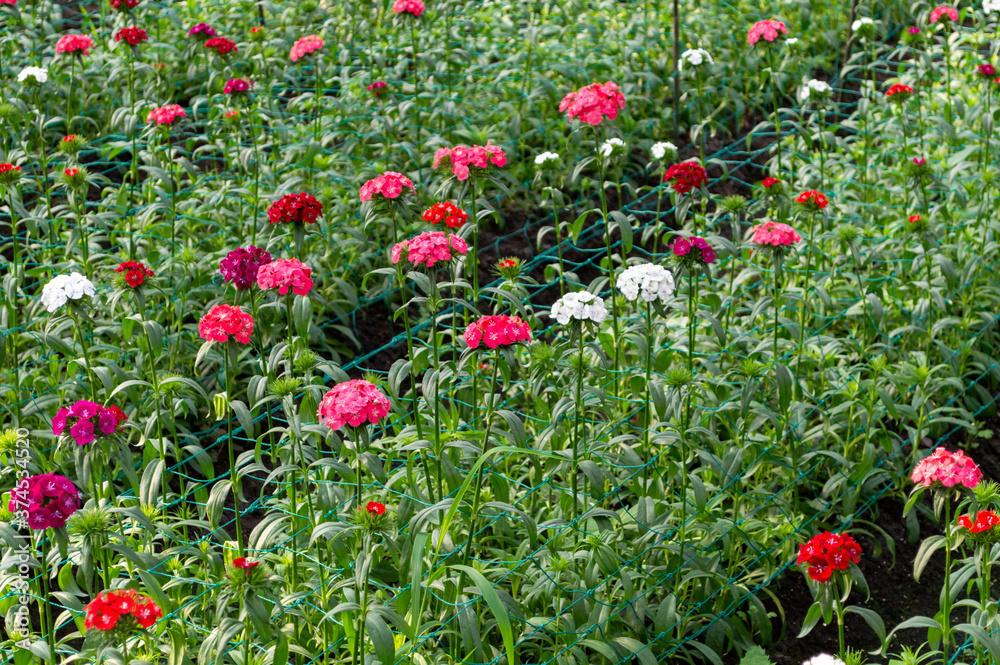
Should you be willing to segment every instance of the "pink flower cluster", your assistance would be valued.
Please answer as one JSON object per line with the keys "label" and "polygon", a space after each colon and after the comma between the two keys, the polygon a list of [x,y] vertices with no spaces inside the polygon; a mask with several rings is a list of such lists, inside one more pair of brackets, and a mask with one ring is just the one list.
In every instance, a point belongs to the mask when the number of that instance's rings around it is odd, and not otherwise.
{"label": "pink flower cluster", "polygon": [[278,259],[260,266],[257,275],[258,286],[264,290],[277,288],[280,295],[286,295],[290,289],[296,295],[308,295],[314,284],[311,278],[312,269],[296,259]]}
{"label": "pink flower cluster", "polygon": [[414,190],[414,185],[408,177],[396,172],[388,171],[374,178],[369,180],[360,188],[359,197],[362,202],[370,200],[375,196],[379,200],[396,199],[406,193],[405,189]]}
{"label": "pink flower cluster", "polygon": [[397,264],[403,259],[415,265],[423,264],[427,268],[433,267],[437,262],[446,262],[455,257],[451,251],[464,255],[468,252],[468,247],[465,241],[458,236],[441,232],[425,232],[396,244],[391,251],[392,264]]}
{"label": "pink flower cluster", "polygon": [[189,37],[197,37],[202,39],[206,39],[216,37],[216,33],[215,29],[203,22],[195,25],[190,28],[188,34]]}
{"label": "pink flower cluster", "polygon": [[239,78],[234,78],[227,81],[223,89],[224,94],[228,95],[236,93],[247,93],[255,84],[251,81]]}
{"label": "pink flower cluster", "polygon": [[65,526],[68,518],[80,508],[79,492],[72,482],[63,476],[49,473],[30,477],[23,480],[12,490],[8,510],[15,514],[26,512],[28,527],[34,530],[43,530],[49,528],[61,528]]}
{"label": "pink flower cluster", "polygon": [[485,146],[474,145],[474,146],[459,145],[452,148],[443,147],[437,150],[434,157],[432,167],[436,169],[441,168],[449,168],[458,180],[465,181],[472,174],[478,176],[485,175],[491,165],[501,168],[506,165],[507,159],[503,150],[499,146],[492,144],[489,140]]}
{"label": "pink flower cluster", "polygon": [[185,112],[181,106],[176,104],[171,104],[161,107],[155,108],[149,112],[147,119],[147,123],[154,123],[158,125],[170,125],[179,117],[187,117]]}
{"label": "pink flower cluster", "polygon": [[87,35],[71,34],[67,34],[60,38],[56,44],[56,53],[64,53],[84,55],[89,55],[89,49],[94,45],[93,39]]}
{"label": "pink flower cluster", "polygon": [[396,0],[392,6],[392,11],[397,14],[404,13],[409,13],[418,18],[425,10],[425,3],[421,0]]}
{"label": "pink flower cluster", "polygon": [[84,400],[80,400],[71,407],[59,409],[52,422],[52,430],[55,435],[61,436],[68,426],[70,435],[76,444],[82,446],[90,443],[100,436],[109,436],[115,433],[119,424],[127,419],[125,413],[116,406],[106,407],[96,403]]}
{"label": "pink flower cluster", "polygon": [[202,317],[199,323],[199,334],[205,341],[228,342],[230,334],[239,343],[248,344],[253,330],[254,321],[252,316],[233,306],[221,304],[214,307]]}
{"label": "pink flower cluster", "polygon": [[530,340],[531,332],[528,324],[516,316],[497,315],[482,317],[468,326],[462,336],[470,348],[478,348],[481,340],[489,350],[502,346],[506,346]]}
{"label": "pink flower cluster", "polygon": [[779,38],[779,34],[787,34],[788,32],[784,22],[773,20],[763,20],[755,23],[748,32],[747,40],[749,45],[754,45],[762,38],[768,42],[773,42]]}
{"label": "pink flower cluster", "polygon": [[366,90],[373,93],[375,96],[379,96],[381,94],[381,90],[387,86],[386,81],[376,81],[366,87]]}
{"label": "pink flower cluster", "polygon": [[754,226],[751,230],[753,234],[751,242],[758,245],[768,245],[778,247],[788,246],[797,243],[801,240],[801,236],[787,224],[770,221]]}
{"label": "pink flower cluster", "polygon": [[929,18],[929,22],[932,23],[938,22],[943,17],[944,17],[953,21],[958,21],[959,17],[958,11],[954,8],[949,6],[939,6],[931,11]]}
{"label": "pink flower cluster", "polygon": [[351,380],[336,385],[323,396],[317,414],[319,421],[335,431],[346,425],[357,428],[367,423],[375,424],[389,413],[390,405],[388,398],[373,384],[364,380]]}
{"label": "pink flower cluster", "polygon": [[616,118],[619,110],[625,108],[625,99],[620,87],[611,81],[604,83],[593,83],[565,96],[559,105],[559,111],[566,111],[570,121],[578,116],[581,122],[596,126],[600,124],[605,116],[612,121]]}
{"label": "pink flower cluster", "polygon": [[936,485],[950,488],[960,484],[968,488],[975,488],[983,478],[982,472],[972,459],[961,451],[951,452],[943,448],[937,448],[931,455],[921,460],[915,467],[910,478],[914,483],[928,487]]}
{"label": "pink flower cluster", "polygon": [[324,40],[316,34],[301,38],[294,43],[290,53],[290,58],[292,62],[296,62],[301,58],[311,54],[321,49],[324,44]]}

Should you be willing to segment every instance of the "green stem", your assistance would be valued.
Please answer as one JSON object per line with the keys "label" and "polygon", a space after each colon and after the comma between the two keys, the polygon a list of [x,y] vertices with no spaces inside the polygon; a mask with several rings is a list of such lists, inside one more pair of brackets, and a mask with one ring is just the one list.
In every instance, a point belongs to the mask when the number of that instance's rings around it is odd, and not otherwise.
{"label": "green stem", "polygon": [[244,557],[239,499],[239,478],[237,474],[233,437],[232,412],[229,402],[233,399],[232,390],[232,371],[230,359],[231,345],[235,342],[226,342],[223,348],[226,389],[225,391],[226,399],[228,458],[230,469],[230,478],[232,487],[238,552],[239,557]]}
{"label": "green stem", "polygon": [[604,227],[604,237],[607,256],[609,284],[611,292],[610,302],[611,306],[613,335],[613,366],[615,370],[612,387],[614,398],[618,400],[618,378],[617,369],[619,365],[618,359],[619,335],[619,324],[616,304],[617,298],[615,279],[615,271],[611,245],[611,239],[610,226],[608,220],[608,207],[604,187],[604,171],[603,160],[600,154],[600,146],[604,135],[602,130],[597,137],[597,143],[595,152],[598,169],[599,179],[598,187],[602,209],[602,219]]}
{"label": "green stem", "polygon": [[[482,483],[486,470],[485,464],[477,475],[473,497],[473,506],[471,514],[469,531],[463,554],[463,564],[467,564],[470,557],[472,539],[476,531],[476,526],[478,522],[478,514]],[[496,381],[498,373],[500,356],[501,351],[497,349],[494,361],[490,393],[485,420],[485,428],[482,455],[486,454],[489,449],[489,439],[491,431],[492,418],[494,413],[497,400],[496,393]]]}

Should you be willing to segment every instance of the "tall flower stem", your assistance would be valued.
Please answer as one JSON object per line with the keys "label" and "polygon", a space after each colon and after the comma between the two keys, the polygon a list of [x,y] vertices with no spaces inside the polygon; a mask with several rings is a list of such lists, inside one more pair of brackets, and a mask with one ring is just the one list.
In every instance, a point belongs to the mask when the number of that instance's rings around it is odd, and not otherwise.
{"label": "tall flower stem", "polygon": [[806,250],[806,273],[805,271],[802,299],[799,306],[800,310],[800,333],[797,364],[796,362],[797,373],[800,377],[805,375],[802,367],[804,346],[805,330],[805,325],[807,314],[807,306],[806,304],[809,300],[809,294],[811,271],[811,260],[814,244],[814,237],[816,217],[816,213],[809,213],[809,246]]}
{"label": "tall flower stem", "polygon": [[320,120],[322,112],[321,103],[322,96],[321,79],[321,67],[322,57],[317,54],[315,65],[315,91],[314,95],[315,111],[315,116],[313,125],[313,140],[316,142],[320,141],[318,137],[319,133]]}
{"label": "tall flower stem", "polygon": [[247,126],[250,139],[254,152],[254,170],[255,174],[253,200],[253,219],[251,223],[252,231],[250,245],[256,245],[257,225],[259,212],[258,209],[259,198],[260,164],[258,148],[253,127],[253,120],[248,106],[247,121]]}
{"label": "tall flower stem", "polygon": [[46,634],[46,640],[48,644],[52,662],[57,662],[56,651],[57,647],[56,638],[56,629],[52,614],[52,607],[50,591],[50,585],[48,565],[48,555],[45,545],[45,530],[38,530],[37,535],[37,541],[35,549],[39,554],[40,568],[41,592],[39,596],[40,616],[43,622],[43,630]]}
{"label": "tall flower stem", "polygon": [[473,243],[473,252],[467,257],[467,268],[471,275],[473,285],[471,303],[474,308],[478,307],[479,295],[479,278],[478,274],[479,256],[479,223],[477,193],[477,179],[472,175],[470,182],[471,205],[473,229],[472,235]]}
{"label": "tall flower stem", "polygon": [[558,206],[555,199],[555,188],[553,181],[553,186],[550,186],[550,194],[552,202],[554,226],[560,271],[559,279],[560,297],[565,295],[565,268],[563,252],[563,247],[561,241],[561,235],[559,213]]}
{"label": "tall flower stem", "polygon": [[780,301],[779,282],[781,269],[776,259],[774,267],[774,304],[773,347],[773,363],[777,365],[778,357],[778,341],[779,321]]}
{"label": "tall flower stem", "polygon": [[950,623],[951,601],[950,575],[952,547],[951,534],[951,521],[950,490],[945,490],[944,499],[944,507],[945,519],[944,523],[945,561],[943,591],[944,589],[942,615],[942,641],[943,663],[947,665],[950,661],[949,657],[951,637]]}
{"label": "tall flower stem", "polygon": [[645,386],[644,421],[644,482],[645,486],[644,491],[647,495],[650,491],[650,468],[653,457],[650,438],[652,421],[651,402],[651,376],[653,349],[652,307],[650,301],[646,301],[645,306],[646,332]]}
{"label": "tall flower stem", "polygon": [[14,277],[14,304],[10,309],[10,318],[11,342],[13,361],[12,367],[15,375],[15,384],[17,392],[14,402],[15,415],[20,425],[21,408],[20,373],[19,350],[19,330],[17,296],[20,289],[20,277],[24,272],[21,266],[20,251],[14,203],[13,187],[8,185],[9,203],[9,210],[13,257],[12,265]]}
{"label": "tall flower stem", "polygon": [[777,159],[777,176],[780,180],[782,176],[781,144],[782,128],[780,114],[780,99],[775,67],[775,59],[772,48],[770,54],[770,74],[773,97],[773,121],[775,129],[775,147]]}
{"label": "tall flower stem", "polygon": [[581,442],[580,429],[585,411],[585,406],[582,395],[584,368],[584,355],[583,324],[579,323],[575,325],[578,339],[578,361],[575,400],[575,415],[573,441],[572,464],[570,471],[572,500],[573,504],[571,516],[574,524],[579,517],[578,497],[579,453]]}
{"label": "tall flower stem", "polygon": [[235,350],[232,341],[224,343],[223,353],[226,388],[226,403],[228,458],[230,469],[230,478],[232,487],[235,519],[236,537],[239,557],[244,557],[239,499],[240,494],[239,483],[236,466],[233,437],[232,409],[229,403],[232,399],[232,370],[230,356]]}
{"label": "tall flower stem", "polygon": [[[501,350],[497,349],[494,359],[490,392],[485,419],[485,426],[482,455],[486,454],[489,449],[489,439],[491,431],[491,426],[497,400],[496,393],[496,382],[498,373]],[[478,514],[482,483],[486,470],[485,464],[477,475],[473,495],[473,504],[468,535],[463,552],[463,564],[467,564],[470,558],[471,544],[478,522]],[[576,470],[574,467],[574,475]]]}
{"label": "tall flower stem", "polygon": [[[435,445],[436,472],[438,487],[438,496],[444,498],[442,461],[443,449],[441,438],[441,423],[440,410],[441,402],[438,389],[440,364],[439,363],[439,351],[437,337],[437,313],[439,309],[439,297],[437,281],[437,275],[432,272],[429,276],[431,281],[430,316],[431,327],[430,336],[432,344],[433,366],[437,375],[434,382],[435,388],[433,397],[434,403]],[[429,486],[429,492],[433,500],[434,495]]]}
{"label": "tall flower stem", "polygon": [[[163,437],[162,422],[163,413],[159,407],[160,390],[158,377],[156,372],[153,343],[147,331],[147,339],[150,377],[153,387],[153,402],[156,413],[156,420],[158,451],[162,466],[161,481],[161,509],[165,515],[167,508],[167,473],[166,444]],[[136,297],[138,302],[144,330],[148,331],[145,326],[147,321],[145,295],[137,292]]]}
{"label": "tall flower stem", "polygon": [[[135,189],[138,177],[138,158],[136,140],[136,132],[134,127],[131,132],[130,172],[129,189],[129,226],[128,230],[129,240],[129,258],[135,261],[136,251],[136,236],[134,226],[136,219],[135,210],[136,206],[135,195]],[[131,111],[135,115],[134,68],[134,61],[131,50],[129,50],[128,61],[129,66],[128,70],[129,102]]]}
{"label": "tall flower stem", "polygon": [[411,44],[413,64],[414,96],[414,135],[419,141],[420,129],[421,108],[420,91],[420,82],[418,70],[417,26],[416,23],[416,18],[411,20]]}
{"label": "tall flower stem", "polygon": [[611,246],[611,238],[607,200],[604,188],[605,184],[603,159],[600,154],[600,147],[603,137],[603,131],[599,131],[595,148],[595,156],[597,163],[599,179],[598,187],[602,209],[602,219],[604,227],[604,237],[607,256],[609,284],[611,292],[611,305],[613,336],[613,365],[615,369],[612,388],[615,399],[619,396],[618,387],[619,331],[619,323],[616,303],[617,299],[614,262]]}
{"label": "tall flower stem", "polygon": [[[411,359],[410,374],[412,398],[413,417],[416,427],[418,440],[423,440],[422,421],[419,412],[418,380],[414,354],[413,335],[409,315],[409,309],[406,301],[405,290],[405,275],[401,265],[397,263],[397,278],[403,301],[403,316],[407,345],[407,355]],[[434,501],[432,477],[426,455],[421,453],[421,460],[429,493]],[[441,487],[442,480],[440,470],[440,459],[438,459],[438,486]],[[443,496],[439,490],[438,496]]]}
{"label": "tall flower stem", "polygon": [[97,385],[92,366],[89,337],[90,331],[90,326],[84,326],[74,311],[70,308],[70,316],[74,320],[75,326],[78,331],[89,381],[92,401],[99,402],[97,395]]}

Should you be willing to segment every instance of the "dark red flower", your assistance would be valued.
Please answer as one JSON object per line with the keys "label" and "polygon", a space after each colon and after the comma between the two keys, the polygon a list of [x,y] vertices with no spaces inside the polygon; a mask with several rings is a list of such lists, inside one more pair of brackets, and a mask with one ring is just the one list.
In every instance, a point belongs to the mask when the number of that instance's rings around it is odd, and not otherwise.
{"label": "dark red flower", "polygon": [[674,191],[682,194],[686,194],[697,188],[702,186],[707,180],[707,174],[704,168],[696,162],[689,161],[673,165],[664,173],[664,181],[671,182]]}
{"label": "dark red flower", "polygon": [[767,177],[763,180],[762,185],[764,188],[768,189],[781,182],[781,181],[776,178],[772,177]]}
{"label": "dark red flower", "polygon": [[849,535],[825,532],[815,536],[806,543],[800,546],[800,550],[797,560],[798,565],[808,565],[807,574],[814,580],[821,583],[829,581],[835,571],[843,571],[848,569],[852,563],[859,563],[862,552],[860,545]]}
{"label": "dark red flower", "polygon": [[383,504],[375,501],[371,501],[366,504],[366,509],[369,514],[381,515],[385,513],[387,507]]}
{"label": "dark red flower", "polygon": [[987,63],[981,64],[977,67],[977,72],[981,77],[986,78],[992,78],[996,72],[995,68],[992,64]]}
{"label": "dark red flower", "polygon": [[468,217],[466,212],[456,205],[449,202],[440,202],[434,204],[424,212],[422,217],[424,221],[434,224],[437,224],[443,221],[449,228],[459,228],[467,221]]}
{"label": "dark red flower", "polygon": [[885,96],[895,102],[901,102],[905,101],[913,94],[914,90],[913,88],[907,85],[898,83],[893,85],[886,91]]}
{"label": "dark red flower", "polygon": [[261,563],[258,561],[250,561],[243,557],[238,557],[233,560],[233,565],[238,568],[248,570],[259,565]]}
{"label": "dark red flower", "polygon": [[314,196],[304,193],[286,195],[271,205],[268,210],[268,219],[270,224],[299,222],[309,224],[314,223],[323,213],[323,207]]}
{"label": "dark red flower", "polygon": [[797,203],[809,209],[816,210],[824,209],[828,204],[828,199],[820,192],[816,190],[810,190],[800,194],[796,199]]}
{"label": "dark red flower", "polygon": [[148,36],[145,30],[139,29],[136,27],[127,27],[121,29],[116,33],[115,38],[116,42],[124,40],[131,46],[135,46],[144,41],[148,41]]}
{"label": "dark red flower", "polygon": [[238,51],[236,43],[229,39],[222,37],[215,37],[205,41],[205,47],[211,50],[215,50],[221,57],[233,51]]}
{"label": "dark red flower", "polygon": [[154,272],[149,269],[139,262],[131,261],[124,261],[115,270],[115,272],[125,272],[125,281],[130,287],[135,288],[143,284],[146,276],[154,276]]}

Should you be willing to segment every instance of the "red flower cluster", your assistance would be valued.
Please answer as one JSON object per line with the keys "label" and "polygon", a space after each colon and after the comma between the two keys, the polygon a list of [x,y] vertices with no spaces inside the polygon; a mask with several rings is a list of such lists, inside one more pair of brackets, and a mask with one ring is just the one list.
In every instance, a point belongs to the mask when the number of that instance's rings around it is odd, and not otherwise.
{"label": "red flower cluster", "polygon": [[910,224],[918,223],[921,219],[921,215],[919,214],[916,214],[909,216],[908,220]]}
{"label": "red flower cluster", "polygon": [[762,185],[765,189],[769,189],[775,185],[779,184],[781,181],[776,178],[772,177],[767,177],[762,181]]}
{"label": "red flower cluster", "polygon": [[130,287],[135,288],[141,286],[144,282],[147,276],[154,276],[154,272],[146,267],[141,262],[129,261],[124,261],[115,270],[115,272],[125,272],[125,281]]}
{"label": "red flower cluster", "polygon": [[8,185],[11,184],[19,179],[21,175],[21,167],[19,166],[8,163],[0,163],[0,184]]}
{"label": "red flower cluster", "polygon": [[992,64],[986,63],[987,64],[982,64],[977,67],[977,72],[981,77],[986,78],[992,78],[996,72],[995,68]]}
{"label": "red flower cluster", "polygon": [[664,182],[671,182],[674,191],[681,194],[686,194],[690,192],[694,189],[702,186],[707,180],[707,174],[704,168],[696,162],[690,161],[673,165],[664,173]]}
{"label": "red flower cluster", "polygon": [[56,53],[67,53],[75,55],[89,55],[89,49],[94,45],[93,39],[87,35],[71,34],[67,34],[60,38],[56,44]]}
{"label": "red flower cluster", "polygon": [[110,0],[109,4],[112,9],[122,11],[127,11],[132,9],[139,5],[139,0]]}
{"label": "red flower cluster", "polygon": [[127,629],[135,627],[149,628],[155,624],[157,620],[163,616],[162,611],[151,599],[130,589],[100,592],[96,598],[84,607],[86,614],[84,628],[109,631],[117,627]]}
{"label": "red flower cluster", "polygon": [[443,222],[450,228],[459,228],[468,220],[468,214],[456,205],[449,202],[440,202],[434,204],[422,214],[423,220],[432,224],[437,224]]}
{"label": "red flower cluster", "polygon": [[234,340],[242,344],[248,344],[253,330],[253,317],[234,306],[220,304],[212,308],[199,322],[199,335],[207,341],[213,341],[223,343],[228,342],[231,334]]}
{"label": "red flower cluster", "polygon": [[79,173],[79,169],[75,168],[68,168],[64,170],[64,174],[69,178],[73,178]]}
{"label": "red flower cluster", "polygon": [[373,93],[375,96],[379,96],[381,92],[381,89],[385,88],[387,84],[383,81],[376,81],[366,87],[366,90]]}
{"label": "red flower cluster", "polygon": [[814,580],[821,583],[827,582],[835,571],[842,571],[848,569],[851,564],[859,562],[862,551],[860,546],[850,535],[825,532],[814,537],[800,547],[797,563],[801,565],[805,564],[809,566],[807,573]]}
{"label": "red flower cluster", "polygon": [[261,563],[258,561],[250,561],[243,557],[238,557],[233,560],[233,565],[237,568],[247,570],[251,569],[259,565]]}
{"label": "red flower cluster", "polygon": [[516,316],[497,315],[495,316],[484,316],[470,324],[464,332],[463,337],[469,347],[474,349],[479,347],[481,340],[490,350],[502,346],[506,346],[530,340],[531,332],[528,324]]}
{"label": "red flower cluster", "polygon": [[255,85],[253,81],[237,78],[229,79],[224,86],[223,94],[230,95],[235,94],[248,93]]}
{"label": "red flower cluster", "polygon": [[977,534],[991,529],[1000,523],[1000,517],[995,512],[986,510],[978,512],[974,521],[972,520],[971,516],[960,516],[958,519],[958,525],[967,530],[972,534]]}
{"label": "red flower cluster", "polygon": [[515,268],[517,265],[517,260],[513,258],[501,259],[497,264],[497,267],[501,269],[506,269]]}
{"label": "red flower cluster", "polygon": [[132,46],[135,46],[144,41],[148,41],[148,36],[145,30],[133,26],[120,29],[115,36],[116,43],[123,40]]}
{"label": "red flower cluster", "polygon": [[366,504],[366,509],[369,514],[381,515],[385,513],[387,507],[383,504],[375,501],[371,501]]}
{"label": "red flower cluster", "polygon": [[231,52],[238,51],[238,48],[232,40],[222,37],[215,37],[205,41],[205,47],[211,50],[215,50],[221,57]]}
{"label": "red flower cluster", "polygon": [[611,120],[616,119],[619,109],[625,109],[625,98],[620,87],[611,81],[604,83],[594,83],[566,95],[560,103],[559,112],[566,111],[569,121],[578,116],[581,122],[595,126],[600,124],[605,116]]}
{"label": "red flower cluster", "polygon": [[800,194],[796,199],[796,202],[806,208],[814,211],[824,209],[828,204],[828,200],[826,196],[817,190],[810,190]]}
{"label": "red flower cluster", "polygon": [[886,97],[893,101],[906,101],[911,96],[915,89],[907,85],[898,83],[891,86],[885,93]]}
{"label": "red flower cluster", "polygon": [[323,208],[320,202],[312,195],[304,192],[297,194],[288,194],[272,204],[268,210],[268,219],[271,224],[296,222],[312,224],[323,214]]}

